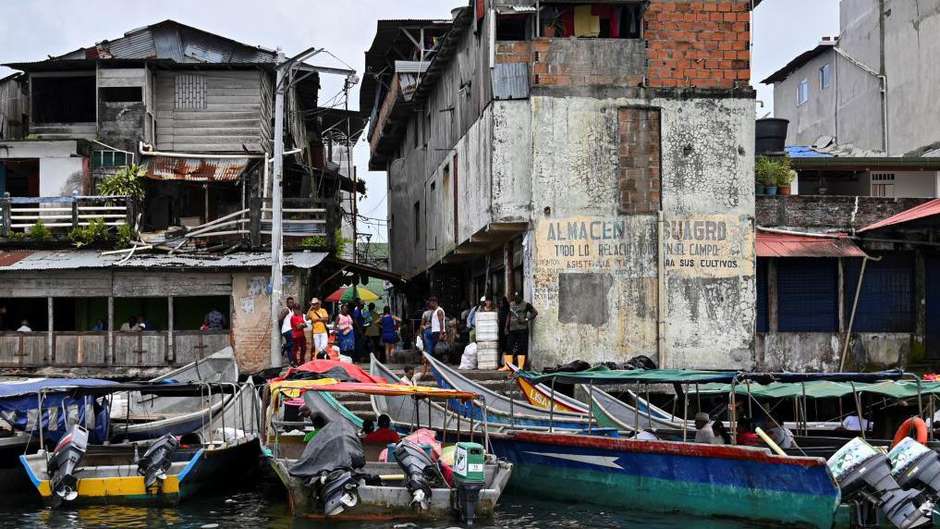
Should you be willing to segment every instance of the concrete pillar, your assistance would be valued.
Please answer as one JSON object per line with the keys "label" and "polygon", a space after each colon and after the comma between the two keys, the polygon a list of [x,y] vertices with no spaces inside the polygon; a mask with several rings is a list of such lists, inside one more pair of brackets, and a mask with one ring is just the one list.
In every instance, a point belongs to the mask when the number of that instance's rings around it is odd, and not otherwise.
{"label": "concrete pillar", "polygon": [[46,363],[54,363],[55,359],[55,351],[54,322],[54,304],[53,297],[47,297],[48,324],[47,335],[47,354],[43,356]]}
{"label": "concrete pillar", "polygon": [[108,312],[107,333],[108,331],[107,342],[106,363],[114,364],[114,300],[113,296],[108,296]]}
{"label": "concrete pillar", "polygon": [[503,249],[504,273],[504,294],[506,298],[511,300],[515,289],[513,269],[513,245],[511,241],[504,244]]}

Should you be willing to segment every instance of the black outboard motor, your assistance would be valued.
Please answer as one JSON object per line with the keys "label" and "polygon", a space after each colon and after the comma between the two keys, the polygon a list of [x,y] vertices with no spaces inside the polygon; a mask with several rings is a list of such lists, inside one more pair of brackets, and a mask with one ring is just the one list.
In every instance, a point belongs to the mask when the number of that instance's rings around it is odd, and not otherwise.
{"label": "black outboard motor", "polygon": [[934,451],[911,438],[905,438],[887,454],[892,466],[892,475],[903,489],[917,489],[927,492],[934,501],[940,498],[940,456]]}
{"label": "black outboard motor", "polygon": [[166,474],[173,462],[173,457],[179,446],[179,440],[171,434],[167,434],[155,441],[138,461],[138,474],[144,476],[145,486],[148,489],[154,486],[158,480],[162,483],[166,478]]}
{"label": "black outboard motor", "polygon": [[359,480],[349,469],[338,469],[328,473],[323,471],[317,481],[316,488],[323,504],[325,516],[336,516],[347,509],[352,509],[358,505],[359,499],[358,492]]}
{"label": "black outboard motor", "polygon": [[436,465],[420,446],[410,441],[403,440],[395,448],[394,453],[399,466],[404,470],[406,477],[406,486],[412,495],[412,507],[421,510],[428,510],[431,496],[431,483],[439,473]]}
{"label": "black outboard motor", "polygon": [[307,445],[297,462],[288,469],[289,475],[302,479],[322,506],[325,516],[335,516],[358,505],[359,501],[358,490],[362,476],[358,471],[366,465],[361,441],[355,430],[344,420],[329,423],[322,427]]}
{"label": "black outboard motor", "polygon": [[50,477],[50,482],[52,490],[58,497],[66,501],[71,501],[78,497],[77,479],[74,474],[79,463],[86,452],[88,439],[88,431],[80,425],[76,424],[72,428],[71,432],[62,438],[55,448],[47,464],[47,472]]}
{"label": "black outboard motor", "polygon": [[862,497],[874,503],[893,525],[901,529],[910,529],[927,526],[932,523],[931,515],[932,507],[928,502],[922,507],[917,503],[918,491],[903,491],[891,474],[891,466],[887,456],[872,447],[861,438],[856,438],[845,445],[828,460],[828,465],[839,485],[844,499],[855,497]]}

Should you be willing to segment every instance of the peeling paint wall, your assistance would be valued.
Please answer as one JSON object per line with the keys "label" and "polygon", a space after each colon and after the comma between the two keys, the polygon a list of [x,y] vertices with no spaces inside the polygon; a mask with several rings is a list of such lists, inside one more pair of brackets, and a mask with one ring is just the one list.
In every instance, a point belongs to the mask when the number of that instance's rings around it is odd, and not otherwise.
{"label": "peeling paint wall", "polygon": [[[839,372],[842,351],[844,343],[844,335],[836,333],[758,333],[756,342],[757,369],[772,371],[817,372]],[[861,333],[855,335],[847,353],[846,370],[888,369],[902,366],[911,353],[912,335],[908,333]]]}
{"label": "peeling paint wall", "polygon": [[[270,366],[270,347],[271,325],[270,296],[267,291],[270,275],[256,273],[232,273],[232,337],[236,356],[241,372],[257,372]],[[284,274],[283,294],[285,299],[289,296],[298,297],[301,282],[297,272]]]}
{"label": "peeling paint wall", "polygon": [[[623,215],[619,213],[619,157],[618,110],[632,105],[660,108],[662,124],[662,201],[667,230],[674,239],[666,254],[664,361],[669,367],[748,367],[753,364],[754,288],[753,224],[753,101],[746,98],[680,100],[536,96],[531,98],[532,171],[531,188],[534,242],[532,256],[532,303],[540,313],[532,332],[533,359],[540,366],[572,360],[572,348],[586,361],[623,361],[642,353],[656,358],[658,304],[657,215]],[[584,274],[580,287],[599,294],[608,280],[606,295],[572,296],[566,292],[579,283],[568,274]],[[606,313],[608,318],[589,316],[571,319],[571,313]],[[494,160],[514,158],[494,153]],[[561,302],[578,304],[560,309]]]}

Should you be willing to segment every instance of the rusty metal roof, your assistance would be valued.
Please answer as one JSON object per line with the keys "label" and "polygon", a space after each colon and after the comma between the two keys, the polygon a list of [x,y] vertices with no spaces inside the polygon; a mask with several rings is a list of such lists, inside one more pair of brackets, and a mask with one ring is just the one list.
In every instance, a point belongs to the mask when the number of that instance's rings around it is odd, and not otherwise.
{"label": "rusty metal roof", "polygon": [[4,267],[12,265],[31,255],[34,251],[26,250],[14,250],[10,251],[0,251],[0,267]]}
{"label": "rusty metal roof", "polygon": [[145,158],[143,164],[144,176],[151,179],[160,180],[181,180],[199,182],[233,182],[238,180],[252,159],[247,157],[243,158],[229,159],[185,158],[175,158],[159,156]]}
{"label": "rusty metal roof", "polygon": [[862,228],[859,232],[870,231],[922,219],[940,214],[940,199],[935,199],[917,206]]}
{"label": "rusty metal roof", "polygon": [[[240,252],[224,255],[209,255],[201,256],[158,253],[139,253],[124,261],[124,255],[102,255],[96,250],[43,250],[41,251],[23,251],[23,255],[14,261],[6,262],[5,255],[22,253],[20,251],[0,252],[0,272],[92,269],[127,269],[214,270],[247,269],[268,270],[271,265],[271,256],[269,252]],[[327,253],[315,252],[284,252],[284,266],[289,268],[308,269],[316,267],[327,257]]]}
{"label": "rusty metal roof", "polygon": [[756,239],[756,249],[758,257],[773,257],[780,258],[803,257],[865,257],[866,253],[844,234],[828,235],[804,235],[800,234],[768,231],[758,229]]}

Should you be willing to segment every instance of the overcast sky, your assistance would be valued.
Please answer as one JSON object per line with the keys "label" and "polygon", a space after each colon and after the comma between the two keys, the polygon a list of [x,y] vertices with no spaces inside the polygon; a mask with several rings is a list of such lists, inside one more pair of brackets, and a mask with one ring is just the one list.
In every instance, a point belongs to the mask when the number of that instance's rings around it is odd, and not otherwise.
{"label": "overcast sky", "polygon": [[[289,56],[310,46],[324,47],[360,72],[363,68],[363,55],[374,37],[376,19],[402,18],[447,18],[451,8],[467,3],[460,0],[268,0],[261,2],[254,0],[125,0],[104,2],[99,0],[1,0],[0,5],[0,63],[37,60],[92,45],[97,41],[121,37],[125,31],[167,19],[171,19],[243,42],[272,48],[281,46]],[[752,71],[753,83],[757,83],[799,53],[815,46],[821,36],[838,34],[838,0],[766,0],[755,11]],[[362,139],[358,145],[355,158],[361,175],[365,175],[369,194],[360,201],[360,214],[370,217],[386,218],[385,173],[367,173],[368,148]],[[321,100],[330,99],[342,86],[342,79],[324,74]],[[766,87],[756,84],[764,109],[758,108],[759,117],[772,110],[772,92]],[[362,228],[375,234],[373,241],[385,239],[384,224]],[[309,62],[340,67],[340,62],[328,58],[318,59]],[[359,106],[357,91],[349,101],[353,110]],[[11,72],[0,68],[0,78]]]}

